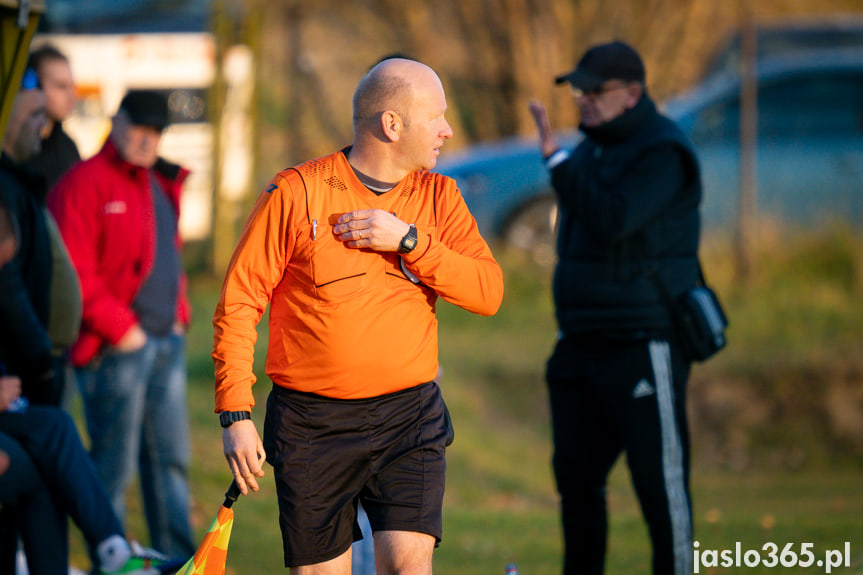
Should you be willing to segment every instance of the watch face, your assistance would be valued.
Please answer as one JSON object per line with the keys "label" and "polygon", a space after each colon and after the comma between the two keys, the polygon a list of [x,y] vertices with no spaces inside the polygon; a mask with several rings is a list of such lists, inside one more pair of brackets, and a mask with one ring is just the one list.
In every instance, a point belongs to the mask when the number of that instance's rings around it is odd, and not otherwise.
{"label": "watch face", "polygon": [[404,237],[403,237],[401,241],[398,249],[399,253],[407,253],[411,251],[416,247],[418,239],[416,229],[412,224],[409,231]]}

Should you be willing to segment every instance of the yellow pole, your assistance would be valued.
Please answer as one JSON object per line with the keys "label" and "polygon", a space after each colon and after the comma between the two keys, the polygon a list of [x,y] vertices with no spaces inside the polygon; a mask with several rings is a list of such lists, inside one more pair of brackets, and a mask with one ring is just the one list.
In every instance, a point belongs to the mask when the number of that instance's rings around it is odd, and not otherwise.
{"label": "yellow pole", "polygon": [[4,133],[13,102],[26,66],[30,43],[36,31],[40,16],[45,10],[44,0],[7,0],[0,0],[0,136]]}

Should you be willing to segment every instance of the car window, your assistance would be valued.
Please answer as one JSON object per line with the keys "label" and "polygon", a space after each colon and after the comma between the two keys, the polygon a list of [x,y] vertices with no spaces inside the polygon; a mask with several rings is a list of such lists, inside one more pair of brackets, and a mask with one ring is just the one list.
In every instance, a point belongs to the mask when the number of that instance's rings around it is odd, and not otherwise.
{"label": "car window", "polygon": [[763,136],[791,136],[804,133],[808,135],[853,135],[861,132],[863,117],[863,75],[844,72],[786,79],[762,88],[759,94],[759,130]]}
{"label": "car window", "polygon": [[[782,78],[759,87],[758,110],[759,136],[764,138],[787,137],[803,134],[810,136],[825,135],[853,135],[863,132],[863,72],[856,73],[840,71]],[[739,131],[740,106],[738,96],[710,105],[700,112],[694,122],[692,137],[696,144],[714,140],[737,138]]]}
{"label": "car window", "polygon": [[[756,44],[758,59],[766,59],[770,57],[810,52],[814,50],[837,49],[863,49],[863,20],[848,14],[820,21],[814,21],[806,23],[791,23],[775,26],[759,26]],[[712,74],[733,72],[740,69],[741,51],[741,37],[737,31],[713,57],[711,63],[706,67],[704,77]]]}

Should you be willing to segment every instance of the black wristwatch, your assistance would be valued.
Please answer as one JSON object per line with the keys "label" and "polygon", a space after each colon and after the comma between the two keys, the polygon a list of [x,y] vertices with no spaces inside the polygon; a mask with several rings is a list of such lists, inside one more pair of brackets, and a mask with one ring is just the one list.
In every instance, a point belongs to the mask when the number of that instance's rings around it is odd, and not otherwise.
{"label": "black wristwatch", "polygon": [[224,411],[219,414],[219,420],[222,428],[230,427],[234,422],[251,419],[251,412],[247,411]]}
{"label": "black wristwatch", "polygon": [[416,248],[418,239],[417,236],[417,231],[414,224],[410,224],[410,228],[408,232],[401,240],[398,250],[398,254],[407,254]]}

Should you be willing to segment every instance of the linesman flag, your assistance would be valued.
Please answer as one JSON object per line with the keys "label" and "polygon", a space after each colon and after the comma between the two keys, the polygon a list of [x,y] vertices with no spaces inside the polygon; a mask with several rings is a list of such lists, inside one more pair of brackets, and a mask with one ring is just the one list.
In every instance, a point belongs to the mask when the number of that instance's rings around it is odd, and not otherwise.
{"label": "linesman flag", "polygon": [[233,503],[239,498],[240,490],[234,480],[225,495],[225,499],[216,517],[195,554],[175,575],[224,575],[226,563],[228,545],[233,524],[234,514],[232,507]]}

